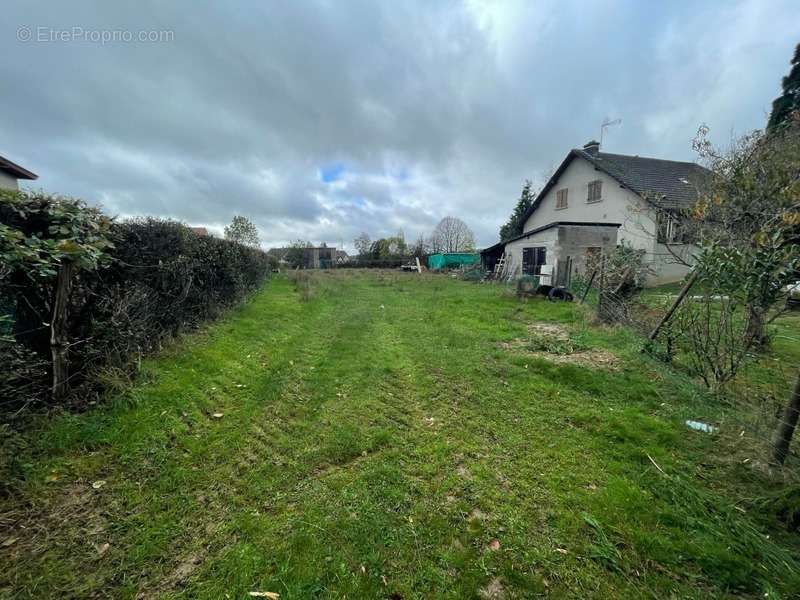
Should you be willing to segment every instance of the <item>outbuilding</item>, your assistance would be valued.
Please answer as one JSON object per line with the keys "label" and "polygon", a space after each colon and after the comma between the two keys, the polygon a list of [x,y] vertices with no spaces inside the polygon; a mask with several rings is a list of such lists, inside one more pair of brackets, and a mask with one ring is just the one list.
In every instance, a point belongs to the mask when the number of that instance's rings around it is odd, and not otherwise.
{"label": "outbuilding", "polygon": [[611,252],[616,246],[619,223],[592,223],[557,221],[525,232],[520,235],[485,249],[480,253],[483,266],[486,270],[494,270],[498,261],[504,256],[505,260],[502,271],[502,276],[509,279],[524,276],[540,276],[542,284],[569,287],[573,276],[585,273],[587,263],[593,255]]}

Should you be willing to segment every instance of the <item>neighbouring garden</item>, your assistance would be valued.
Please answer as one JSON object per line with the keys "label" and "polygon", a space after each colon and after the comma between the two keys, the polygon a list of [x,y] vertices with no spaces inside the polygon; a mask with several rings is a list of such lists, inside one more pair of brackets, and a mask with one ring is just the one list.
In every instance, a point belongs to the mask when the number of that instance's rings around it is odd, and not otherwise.
{"label": "neighbouring garden", "polygon": [[[727,394],[712,393],[697,377],[641,351],[643,338],[628,327],[597,324],[594,306],[519,299],[506,286],[464,282],[450,277],[379,271],[326,271],[274,277],[246,303],[143,360],[134,382],[111,391],[99,405],[86,411],[53,411],[31,420],[23,431],[3,433],[4,496],[0,500],[0,593],[7,597],[129,597],[244,598],[253,592],[265,597],[489,598],[556,597],[792,597],[800,587],[797,454],[790,454],[781,470],[767,464],[777,411],[786,403],[800,354],[796,340],[798,313],[788,312],[772,323],[772,343],[739,370]],[[713,434],[688,428],[686,419],[713,425]]]}

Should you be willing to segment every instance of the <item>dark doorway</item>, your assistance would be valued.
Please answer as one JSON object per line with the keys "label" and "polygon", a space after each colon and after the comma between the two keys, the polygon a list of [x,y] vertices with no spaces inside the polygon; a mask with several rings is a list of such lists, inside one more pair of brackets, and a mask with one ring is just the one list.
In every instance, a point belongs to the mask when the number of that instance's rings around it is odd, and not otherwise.
{"label": "dark doorway", "polygon": [[541,266],[546,263],[546,247],[533,247],[531,248],[523,248],[522,263],[523,261],[522,270],[524,275],[540,275]]}

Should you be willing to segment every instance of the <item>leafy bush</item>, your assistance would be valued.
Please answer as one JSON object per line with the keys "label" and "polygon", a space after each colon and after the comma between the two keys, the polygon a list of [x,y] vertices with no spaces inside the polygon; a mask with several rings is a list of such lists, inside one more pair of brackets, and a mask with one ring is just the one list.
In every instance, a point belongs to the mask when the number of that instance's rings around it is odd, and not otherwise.
{"label": "leafy bush", "polygon": [[[73,278],[67,307],[70,383],[88,392],[98,380],[97,373],[100,368],[131,369],[140,356],[161,346],[164,340],[214,318],[258,287],[270,272],[269,259],[263,251],[242,244],[197,234],[179,222],[148,218],[116,223],[82,202],[40,193],[18,192],[0,194],[0,284],[0,308],[13,323],[2,349],[3,358],[27,356],[27,360],[4,360],[0,387],[4,404],[30,400],[32,387],[39,399],[47,396],[48,377],[32,367],[50,360],[50,319],[58,267],[67,260],[79,265]],[[13,393],[14,383],[21,377],[30,382],[23,397]]]}

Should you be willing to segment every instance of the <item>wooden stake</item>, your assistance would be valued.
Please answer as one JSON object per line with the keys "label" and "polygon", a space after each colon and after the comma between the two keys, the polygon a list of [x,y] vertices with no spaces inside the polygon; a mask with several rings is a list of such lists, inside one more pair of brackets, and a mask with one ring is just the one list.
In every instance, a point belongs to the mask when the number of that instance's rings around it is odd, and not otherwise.
{"label": "wooden stake", "polygon": [[594,269],[591,275],[586,288],[583,293],[581,298],[578,304],[583,304],[593,283],[598,271],[597,269]]}
{"label": "wooden stake", "polygon": [[615,296],[619,295],[628,279],[632,271],[632,267],[628,266],[625,270],[618,285],[612,293]]}
{"label": "wooden stake", "polygon": [[697,271],[693,271],[670,308],[653,330],[648,337],[649,340],[653,341],[657,336],[663,326],[667,323],[684,299],[695,282],[698,276]]}
{"label": "wooden stake", "polygon": [[603,311],[603,296],[605,292],[605,263],[606,259],[605,254],[601,254],[600,275],[598,292],[598,296],[597,315],[600,320],[604,320]]}
{"label": "wooden stake", "polygon": [[67,311],[72,282],[73,262],[65,261],[59,267],[56,282],[51,323],[51,336],[50,343],[51,347],[53,384],[52,389],[52,400],[60,400],[64,398],[69,390],[68,357],[67,320]]}

